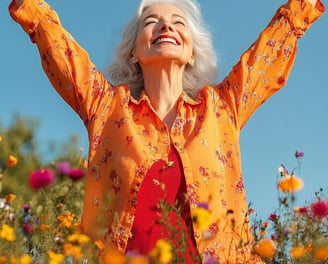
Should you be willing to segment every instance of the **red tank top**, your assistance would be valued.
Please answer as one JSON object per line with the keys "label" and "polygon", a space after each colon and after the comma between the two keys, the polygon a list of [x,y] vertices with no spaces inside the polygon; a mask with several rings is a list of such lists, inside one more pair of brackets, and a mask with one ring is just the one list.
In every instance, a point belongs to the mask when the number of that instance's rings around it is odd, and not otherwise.
{"label": "red tank top", "polygon": [[[186,184],[181,161],[177,152],[173,146],[171,146],[167,162],[163,160],[159,160],[153,164],[142,182],[138,195],[137,200],[136,214],[133,225],[132,230],[133,237],[129,241],[127,250],[134,250],[141,254],[146,255],[154,248],[157,240],[162,239],[173,242],[175,248],[181,246],[180,239],[183,232],[186,237],[187,246],[188,248],[186,253],[179,253],[179,257],[183,257],[186,261],[185,263],[196,263],[192,261],[191,254],[198,257],[192,226],[189,203],[185,201],[186,188]],[[172,211],[168,214],[170,225],[174,226],[177,231],[173,237],[172,232],[164,225],[159,221],[163,219],[163,214],[158,206],[161,199],[163,199],[172,206],[177,202],[177,208],[181,207],[181,213],[180,215]]]}

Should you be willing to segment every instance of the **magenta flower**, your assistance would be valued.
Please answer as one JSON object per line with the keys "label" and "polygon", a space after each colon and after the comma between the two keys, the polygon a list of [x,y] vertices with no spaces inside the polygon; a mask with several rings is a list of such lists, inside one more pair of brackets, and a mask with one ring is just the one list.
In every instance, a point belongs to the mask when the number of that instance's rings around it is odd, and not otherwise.
{"label": "magenta flower", "polygon": [[271,213],[273,214],[270,214],[269,220],[274,221],[278,219],[278,217],[276,213]]}
{"label": "magenta flower", "polygon": [[24,234],[29,235],[31,235],[33,232],[33,228],[30,224],[26,223],[28,224],[24,224],[23,227]]}
{"label": "magenta flower", "polygon": [[311,209],[314,216],[320,219],[321,219],[328,216],[328,203],[327,201],[323,201],[319,199],[318,201],[311,204]]}
{"label": "magenta flower", "polygon": [[34,189],[38,189],[47,187],[54,183],[54,182],[56,179],[55,173],[50,169],[43,169],[41,170],[37,170],[30,173],[29,178],[29,185]]}
{"label": "magenta flower", "polygon": [[82,179],[85,175],[85,171],[81,169],[77,168],[75,169],[70,170],[70,173],[69,171],[68,175],[72,180],[78,180]]}
{"label": "magenta flower", "polygon": [[71,170],[71,166],[69,162],[60,162],[58,163],[57,163],[56,167],[59,172],[60,173],[65,175],[69,175],[68,174]]}
{"label": "magenta flower", "polygon": [[304,157],[304,153],[302,152],[296,151],[295,154],[296,159],[297,158],[301,158]]}

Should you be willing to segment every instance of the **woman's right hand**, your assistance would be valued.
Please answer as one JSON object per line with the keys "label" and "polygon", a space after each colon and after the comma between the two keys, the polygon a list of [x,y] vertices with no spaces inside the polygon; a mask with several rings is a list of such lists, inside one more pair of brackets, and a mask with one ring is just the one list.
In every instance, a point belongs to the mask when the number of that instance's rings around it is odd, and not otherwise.
{"label": "woman's right hand", "polygon": [[15,0],[15,3],[17,7],[20,7],[23,1],[24,0]]}

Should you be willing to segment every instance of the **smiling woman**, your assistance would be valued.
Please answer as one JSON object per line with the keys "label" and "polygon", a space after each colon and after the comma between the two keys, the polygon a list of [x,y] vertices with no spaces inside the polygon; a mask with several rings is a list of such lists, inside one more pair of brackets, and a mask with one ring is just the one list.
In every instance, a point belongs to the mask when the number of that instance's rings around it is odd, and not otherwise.
{"label": "smiling woman", "polygon": [[[107,250],[114,248],[124,253],[131,249],[143,254],[149,254],[157,241],[168,240],[174,247],[177,261],[182,258],[187,263],[202,262],[209,258],[220,263],[260,263],[252,248],[252,239],[248,219],[248,211],[241,168],[239,140],[241,130],[256,109],[285,84],[295,58],[297,41],[325,9],[321,2],[291,0],[279,8],[267,27],[249,49],[245,51],[240,60],[221,83],[214,84],[216,73],[216,58],[211,38],[202,20],[199,6],[195,0],[143,0],[136,14],[128,24],[117,52],[117,58],[109,69],[111,81],[107,81],[90,60],[88,55],[62,26],[55,11],[42,0],[15,0],[10,6],[10,14],[23,28],[37,45],[44,70],[54,87],[67,103],[79,114],[86,126],[90,142],[88,175],[87,175],[82,226],[84,232],[102,240]],[[211,215],[206,217],[206,225],[199,225],[195,211],[205,204]],[[164,204],[171,208],[165,217],[162,210]],[[173,227],[173,232],[165,226]]]}

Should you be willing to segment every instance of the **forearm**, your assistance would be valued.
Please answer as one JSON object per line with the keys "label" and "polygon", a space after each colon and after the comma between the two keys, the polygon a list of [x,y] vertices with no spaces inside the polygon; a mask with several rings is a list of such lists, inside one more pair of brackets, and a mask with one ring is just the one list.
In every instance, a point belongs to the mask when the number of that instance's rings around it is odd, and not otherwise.
{"label": "forearm", "polygon": [[23,2],[21,6],[17,7],[14,1],[9,8],[12,18],[21,25],[26,33],[28,33],[31,39],[37,46],[40,54],[42,66],[51,83],[57,91],[63,98],[81,117],[85,122],[92,111],[90,107],[98,104],[92,101],[101,99],[93,97],[94,93],[101,95],[99,91],[105,91],[108,86],[108,83],[100,72],[96,70],[87,53],[61,25],[60,21],[55,11],[47,4],[41,0],[31,0]]}

